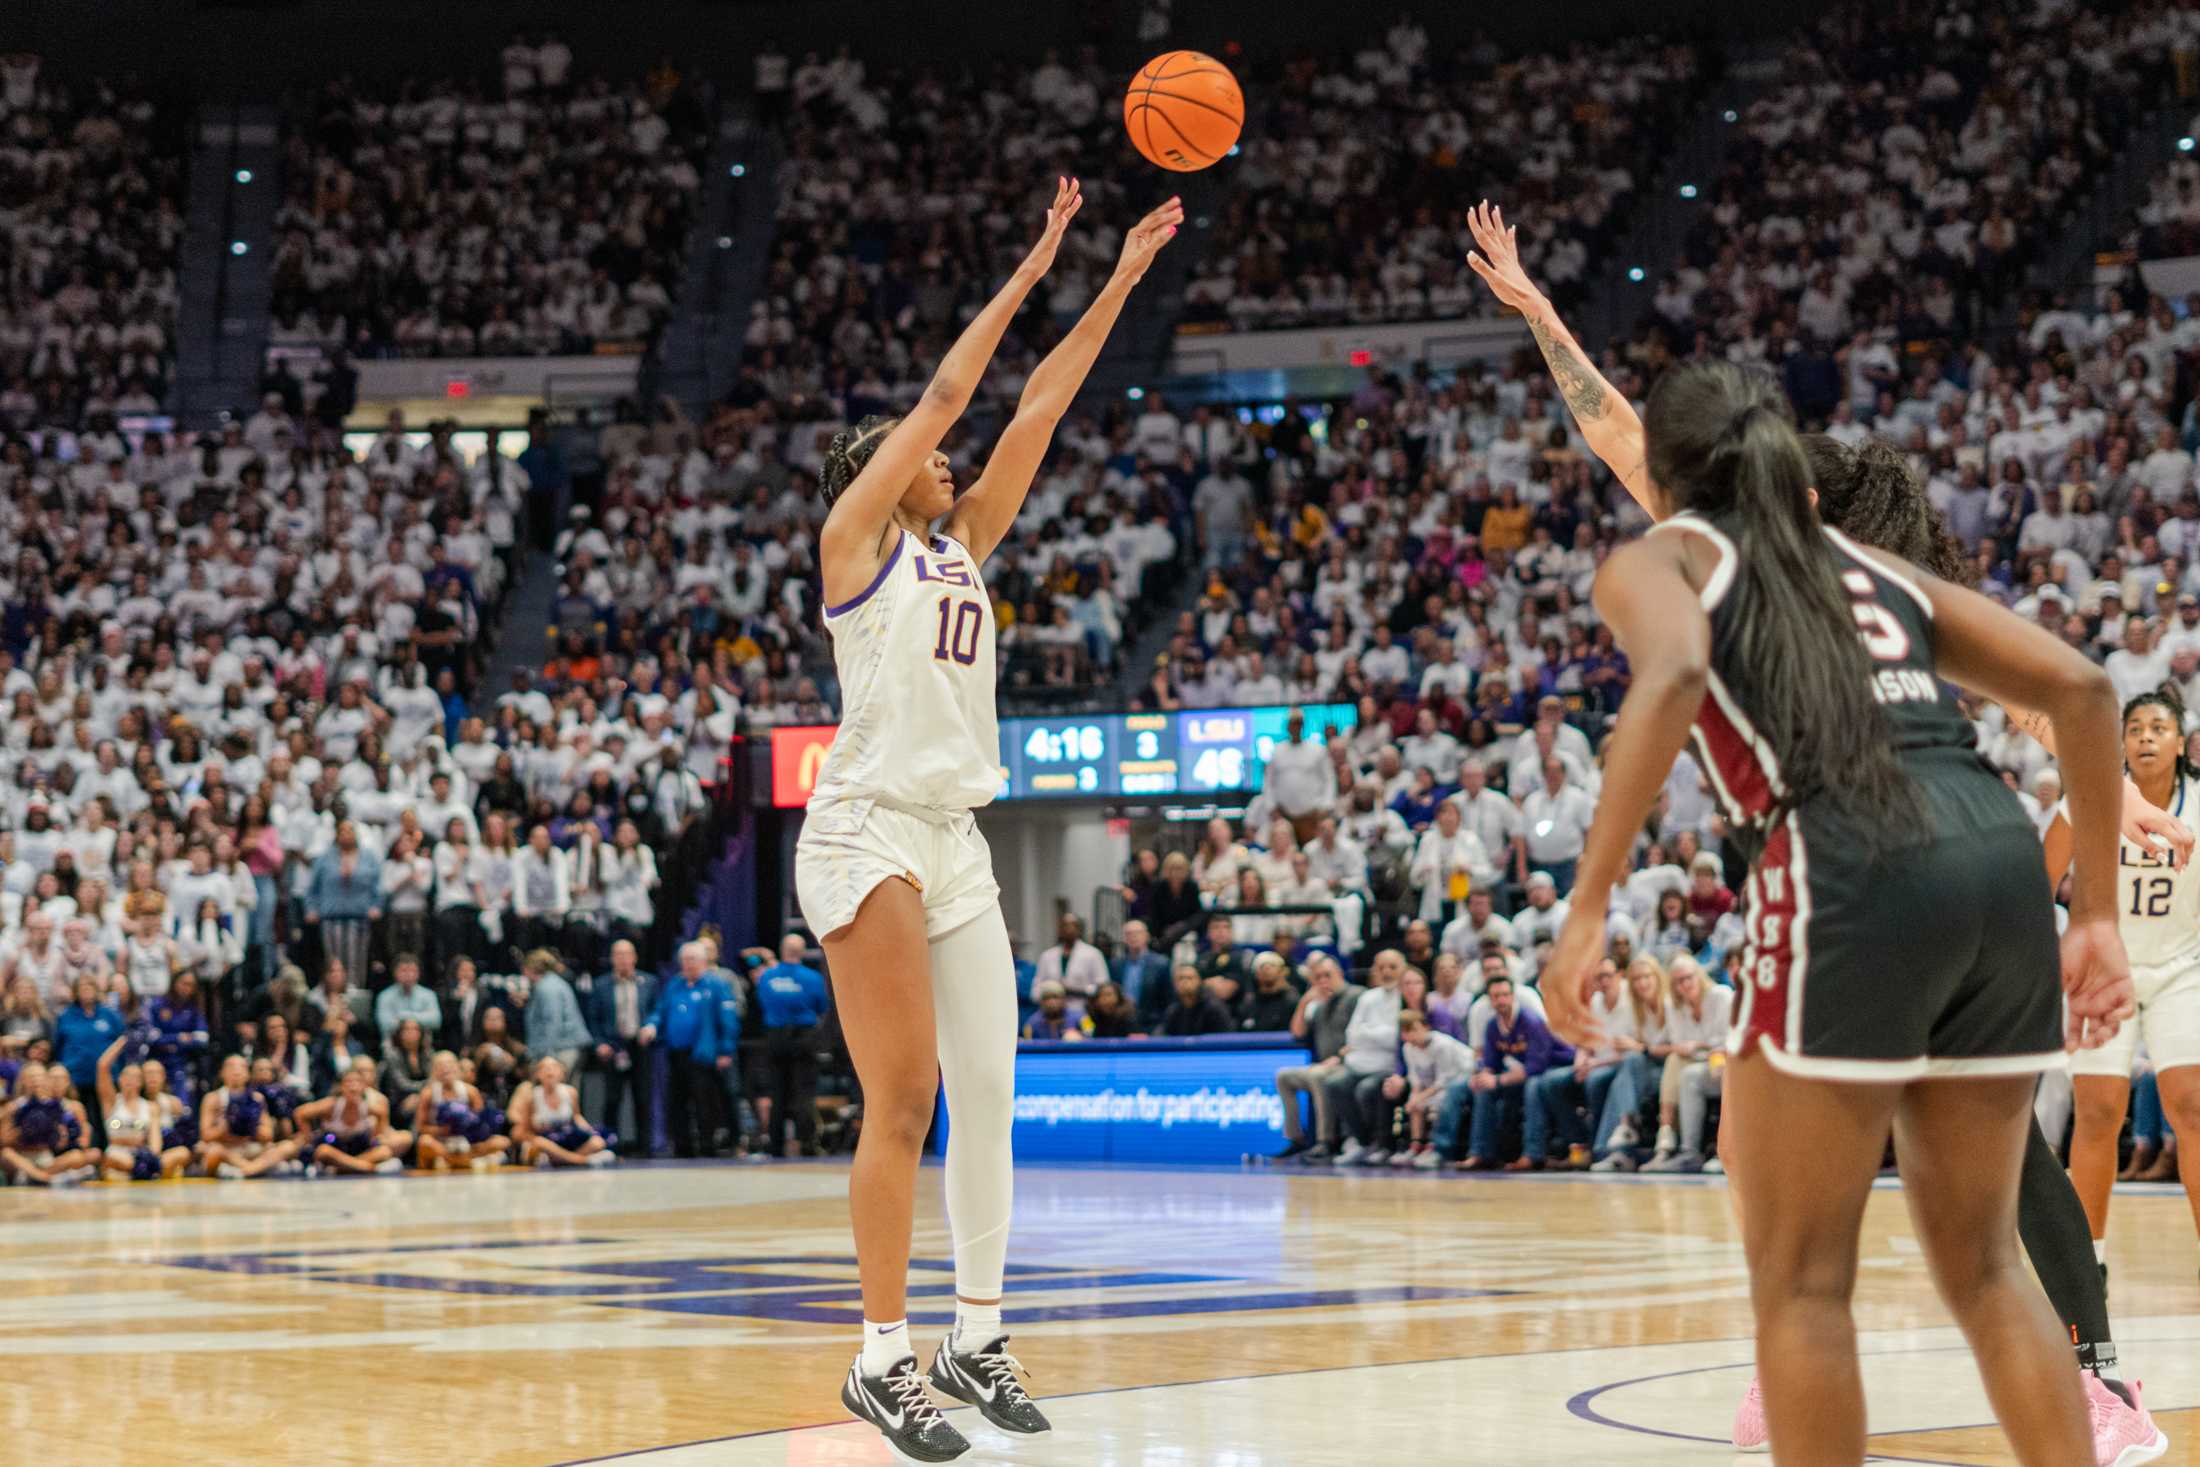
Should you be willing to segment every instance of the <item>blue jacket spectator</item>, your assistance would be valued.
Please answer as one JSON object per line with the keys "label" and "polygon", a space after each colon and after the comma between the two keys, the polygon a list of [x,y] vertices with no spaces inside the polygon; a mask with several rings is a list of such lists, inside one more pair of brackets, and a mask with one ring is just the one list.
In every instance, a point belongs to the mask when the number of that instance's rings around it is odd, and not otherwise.
{"label": "blue jacket spectator", "polygon": [[828,988],[823,975],[804,963],[783,961],[764,969],[755,976],[759,1019],[764,1029],[806,1029],[821,1023],[830,1006]]}
{"label": "blue jacket spectator", "polygon": [[78,1001],[57,1015],[55,1030],[55,1060],[65,1068],[80,1094],[88,1097],[96,1093],[97,1064],[100,1056],[125,1029],[125,1020],[117,1009],[96,1000],[96,982],[82,979],[78,987]]}
{"label": "blue jacket spectator", "polygon": [[714,1063],[720,1056],[732,1056],[742,1028],[731,989],[724,979],[703,970],[691,977],[684,974],[663,985],[657,1007],[644,1031],[671,1051],[690,1053],[697,1063]]}

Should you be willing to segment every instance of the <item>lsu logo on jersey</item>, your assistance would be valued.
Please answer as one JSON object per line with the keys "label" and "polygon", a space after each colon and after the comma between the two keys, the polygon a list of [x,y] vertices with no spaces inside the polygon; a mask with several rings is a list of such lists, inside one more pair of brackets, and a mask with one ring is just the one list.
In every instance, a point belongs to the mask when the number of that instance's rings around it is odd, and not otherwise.
{"label": "lsu logo on jersey", "polygon": [[975,582],[968,566],[959,558],[950,559],[920,553],[913,558],[919,582],[935,582],[943,585],[967,588],[974,587]]}

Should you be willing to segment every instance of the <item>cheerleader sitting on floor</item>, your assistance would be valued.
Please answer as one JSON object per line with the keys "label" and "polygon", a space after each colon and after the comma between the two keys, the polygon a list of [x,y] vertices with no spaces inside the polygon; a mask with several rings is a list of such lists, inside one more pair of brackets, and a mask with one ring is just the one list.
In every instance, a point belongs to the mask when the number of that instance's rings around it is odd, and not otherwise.
{"label": "cheerleader sitting on floor", "polygon": [[191,1161],[191,1149],[168,1140],[165,1128],[166,1108],[146,1093],[144,1066],[136,1063],[122,1066],[118,1075],[114,1065],[131,1038],[127,1033],[110,1045],[97,1062],[97,1087],[108,1139],[102,1165],[109,1178],[145,1181],[180,1177]]}
{"label": "cheerleader sitting on floor", "polygon": [[428,1170],[448,1170],[455,1162],[468,1164],[473,1171],[486,1171],[501,1165],[512,1143],[504,1133],[504,1113],[485,1105],[478,1089],[462,1077],[457,1056],[448,1050],[434,1054],[429,1084],[422,1090],[416,1115],[419,1122],[417,1165]]}
{"label": "cheerleader sitting on floor", "polygon": [[552,1055],[537,1060],[531,1081],[522,1084],[514,1095],[511,1108],[512,1134],[519,1147],[522,1160],[542,1169],[555,1166],[606,1166],[616,1163],[615,1134],[599,1132],[581,1113],[577,1088],[567,1083],[564,1065]]}
{"label": "cheerleader sitting on floor", "polygon": [[88,1131],[80,1105],[67,1099],[68,1073],[61,1067],[26,1061],[17,1077],[17,1098],[0,1111],[0,1164],[16,1179],[40,1185],[69,1187],[98,1175],[95,1154],[84,1144]]}
{"label": "cheerleader sitting on floor", "polygon": [[403,1170],[402,1153],[412,1146],[411,1134],[390,1129],[387,1099],[372,1089],[357,1066],[344,1072],[335,1095],[300,1106],[293,1117],[302,1137],[318,1138],[313,1144],[312,1163],[322,1170],[358,1174],[370,1173],[397,1174]]}

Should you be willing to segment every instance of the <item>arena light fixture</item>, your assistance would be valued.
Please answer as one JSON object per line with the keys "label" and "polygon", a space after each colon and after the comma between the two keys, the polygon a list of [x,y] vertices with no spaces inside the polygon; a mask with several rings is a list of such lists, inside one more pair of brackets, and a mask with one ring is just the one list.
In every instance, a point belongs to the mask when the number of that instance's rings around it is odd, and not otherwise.
{"label": "arena light fixture", "polygon": [[1679,196],[1685,200],[1693,200],[1698,197],[1698,187],[1692,183],[1685,183],[1679,186]]}
{"label": "arena light fixture", "polygon": [[240,257],[246,255],[250,249],[246,241],[240,240],[234,240],[229,248],[232,255]]}
{"label": "arena light fixture", "polygon": [[2193,151],[2195,146],[2195,138],[2189,134],[2179,138],[2177,145],[2179,151],[2189,153]]}
{"label": "arena light fixture", "polygon": [[1725,109],[1722,115],[1724,121],[1729,124],[1734,123],[1738,121],[1738,112],[1734,109]]}
{"label": "arena light fixture", "polygon": [[1136,401],[1142,400],[1145,394],[1142,387],[1133,386],[1127,390],[1127,396],[1129,400]]}
{"label": "arena light fixture", "polygon": [[239,185],[250,184],[253,180],[254,176],[251,170],[246,168],[240,168],[235,171],[234,180]]}
{"label": "arena light fixture", "polygon": [[729,177],[740,178],[745,176],[746,172],[745,164],[735,163],[729,166]]}
{"label": "arena light fixture", "polygon": [[1639,266],[1635,266],[1628,269],[1627,276],[1630,282],[1639,283],[1645,279],[1645,270]]}
{"label": "arena light fixture", "polygon": [[722,235],[717,238],[717,247],[723,250],[730,250],[733,245],[733,238],[729,235]]}

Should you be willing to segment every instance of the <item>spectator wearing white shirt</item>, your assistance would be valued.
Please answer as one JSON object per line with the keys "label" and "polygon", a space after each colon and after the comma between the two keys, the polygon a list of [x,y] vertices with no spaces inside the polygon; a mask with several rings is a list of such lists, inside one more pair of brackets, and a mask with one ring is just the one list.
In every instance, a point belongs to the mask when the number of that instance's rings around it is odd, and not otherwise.
{"label": "spectator wearing white shirt", "polygon": [[1474,970],[1486,945],[1493,943],[1510,949],[1514,942],[1513,926],[1509,921],[1495,912],[1493,889],[1487,886],[1479,886],[1470,890],[1464,910],[1444,927],[1439,944],[1441,950],[1456,957],[1467,970]]}
{"label": "spectator wearing white shirt", "polygon": [[2134,615],[2125,619],[2123,646],[2104,660],[2104,669],[2115,688],[2120,703],[2158,686],[2167,672],[2167,660],[2153,646],[2153,627],[2144,618]]}
{"label": "spectator wearing white shirt", "polygon": [[1575,869],[1595,814],[1591,796],[1567,781],[1567,767],[1558,755],[1550,755],[1543,761],[1543,783],[1522,801],[1526,862],[1568,892],[1573,886]]}
{"label": "spectator wearing white shirt", "polygon": [[1324,814],[1319,818],[1313,839],[1304,847],[1311,873],[1327,883],[1333,890],[1363,892],[1367,889],[1368,866],[1366,853],[1357,843],[1341,833],[1337,818]]}
{"label": "spectator wearing white shirt", "polygon": [[1471,891],[1493,885],[1498,878],[1498,866],[1477,836],[1462,826],[1459,806],[1448,799],[1437,806],[1434,822],[1422,835],[1409,870],[1409,880],[1418,893],[1418,917],[1433,924],[1447,922],[1456,914]]}
{"label": "spectator wearing white shirt", "polygon": [[511,860],[511,909],[514,922],[513,942],[523,953],[541,947],[558,949],[566,917],[571,909],[570,866],[568,854],[552,845],[548,825],[538,823],[529,831],[528,842]]}
{"label": "spectator wearing white shirt", "polygon": [[1434,774],[1455,769],[1460,759],[1460,745],[1452,735],[1439,727],[1435,710],[1423,706],[1416,714],[1414,732],[1401,742],[1400,752],[1403,763],[1408,769],[1427,768]]}
{"label": "spectator wearing white shirt", "polygon": [[1459,790],[1447,799],[1460,808],[1463,827],[1475,834],[1500,871],[1516,873],[1523,869],[1523,823],[1520,808],[1487,785],[1487,768],[1475,759],[1462,759],[1458,766]]}
{"label": "spectator wearing white shirt", "polygon": [[1512,936],[1511,948],[1516,952],[1530,951],[1539,940],[1555,942],[1570,912],[1570,904],[1559,900],[1557,884],[1550,873],[1538,870],[1529,874],[1526,880],[1526,906],[1511,918]]}
{"label": "spectator wearing white shirt", "polygon": [[1063,912],[1058,920],[1058,944],[1045,950],[1037,959],[1035,982],[1059,981],[1073,1008],[1078,1014],[1101,984],[1109,981],[1106,961],[1095,946],[1083,940],[1083,922],[1074,912]]}
{"label": "spectator wearing white shirt", "polygon": [[[1682,1082],[1689,1067],[1724,1047],[1730,1025],[1734,991],[1708,980],[1694,959],[1684,954],[1675,957],[1669,969],[1670,997],[1666,1006],[1666,1023],[1661,1040],[1648,1048],[1652,1061],[1663,1065],[1660,1083],[1659,1127],[1654,1158],[1643,1166],[1645,1171],[1681,1170],[1684,1163],[1681,1152],[1698,1148],[1702,1137],[1682,1138],[1678,1126]],[[1699,1150],[1695,1169],[1702,1168]]]}
{"label": "spectator wearing white shirt", "polygon": [[1378,621],[1375,626],[1372,646],[1360,655],[1360,664],[1363,674],[1371,680],[1403,685],[1410,675],[1410,661],[1407,649],[1395,643],[1388,623]]}
{"label": "spectator wearing white shirt", "polygon": [[1335,768],[1325,744],[1304,738],[1305,718],[1303,711],[1294,707],[1286,719],[1286,739],[1272,746],[1266,769],[1265,788],[1280,813],[1289,821],[1300,842],[1311,840],[1323,815],[1336,800]]}
{"label": "spectator wearing white shirt", "polygon": [[1407,1010],[1398,1015],[1405,1074],[1391,1078],[1388,1088],[1401,1100],[1408,1119],[1410,1165],[1419,1170],[1436,1170],[1444,1160],[1429,1142],[1443,1099],[1470,1081],[1476,1064],[1475,1053],[1459,1040],[1432,1028],[1428,1018],[1421,1012]]}

